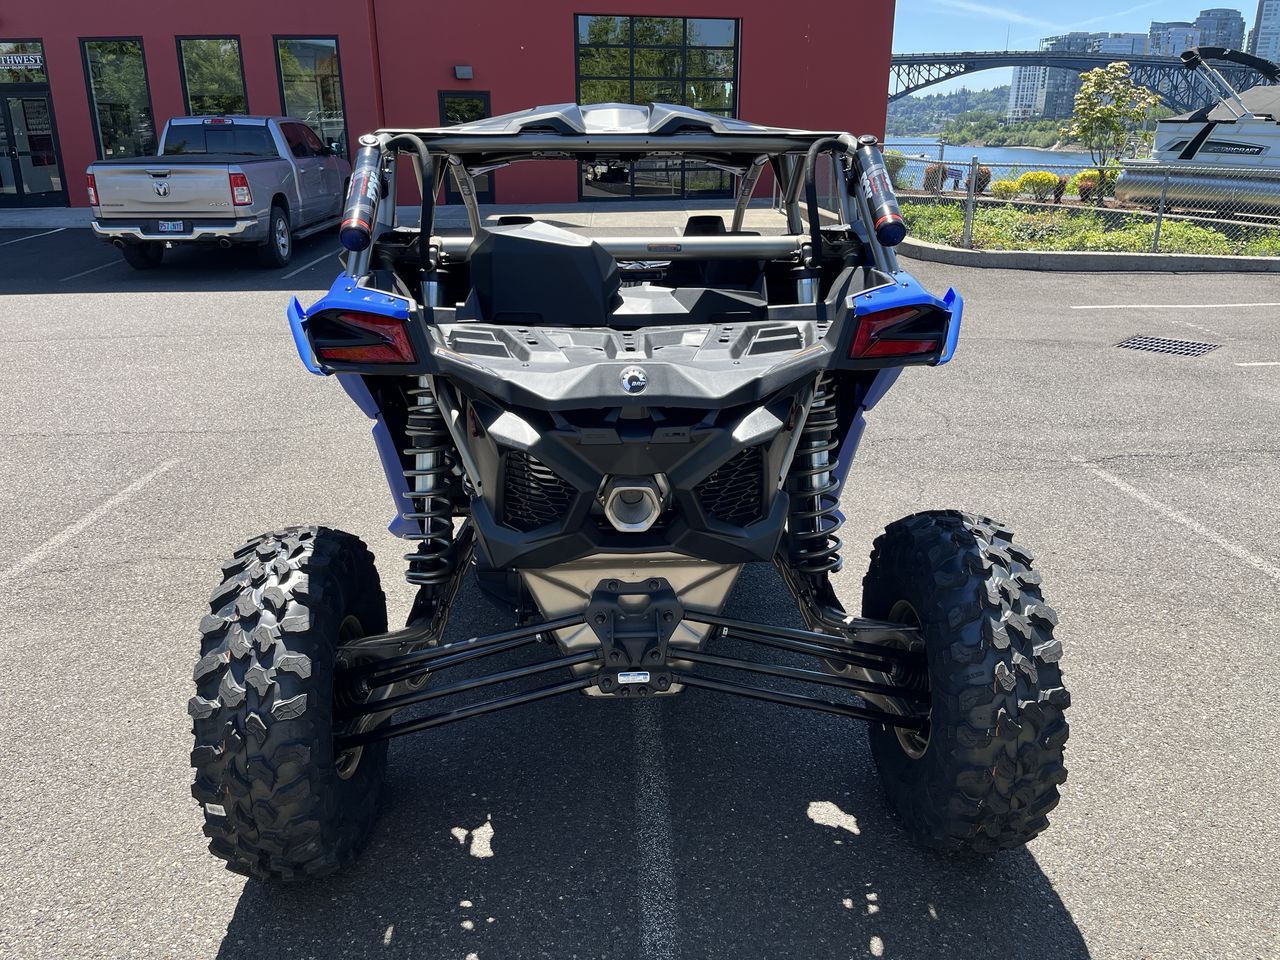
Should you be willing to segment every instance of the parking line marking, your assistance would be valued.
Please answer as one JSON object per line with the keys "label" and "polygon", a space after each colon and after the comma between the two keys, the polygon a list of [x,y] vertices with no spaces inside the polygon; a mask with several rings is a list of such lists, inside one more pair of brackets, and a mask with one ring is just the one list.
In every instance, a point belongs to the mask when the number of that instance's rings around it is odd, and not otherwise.
{"label": "parking line marking", "polygon": [[123,261],[114,260],[109,262],[80,272],[60,279],[58,282],[64,282],[84,276],[115,265]]}
{"label": "parking line marking", "polygon": [[673,849],[668,780],[665,763],[665,746],[661,731],[660,705],[657,701],[650,700],[633,704],[634,745],[637,783],[636,809],[638,850],[641,954],[650,960],[673,960],[676,956],[676,884],[673,865]]}
{"label": "parking line marking", "polygon": [[1234,364],[1239,367],[1253,367],[1276,366],[1280,366],[1280,361],[1265,361],[1261,362],[1238,362]]}
{"label": "parking line marking", "polygon": [[166,461],[134,481],[80,518],[75,522],[39,545],[26,555],[0,573],[0,585],[8,582],[61,547],[136,494],[151,482],[176,465],[179,461],[175,459]]}
{"label": "parking line marking", "polygon": [[1211,529],[1135,487],[1113,473],[1077,458],[1077,463],[1100,479],[1108,483],[1139,502],[1186,528],[1274,580],[1280,583],[1280,568],[1255,555]]}
{"label": "parking line marking", "polygon": [[0,242],[0,246],[4,246],[21,242],[28,240],[50,235],[65,231],[67,228],[58,228],[35,234]]}
{"label": "parking line marking", "polygon": [[334,251],[328,251],[310,262],[284,275],[283,279],[289,279],[298,274],[320,263],[326,259],[335,256]]}
{"label": "parking line marking", "polygon": [[1094,305],[1072,305],[1069,309],[1078,310],[1109,310],[1132,309],[1215,309],[1238,308],[1257,308],[1280,307],[1280,302],[1260,302],[1256,303],[1178,304],[1116,304]]}

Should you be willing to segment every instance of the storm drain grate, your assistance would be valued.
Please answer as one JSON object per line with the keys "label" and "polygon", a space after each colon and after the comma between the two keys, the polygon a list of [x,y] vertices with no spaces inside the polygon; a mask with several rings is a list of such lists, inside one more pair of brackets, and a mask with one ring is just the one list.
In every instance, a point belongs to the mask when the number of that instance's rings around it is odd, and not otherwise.
{"label": "storm drain grate", "polygon": [[1198,357],[1218,348],[1220,344],[1143,336],[1134,336],[1114,345],[1118,347],[1188,357]]}

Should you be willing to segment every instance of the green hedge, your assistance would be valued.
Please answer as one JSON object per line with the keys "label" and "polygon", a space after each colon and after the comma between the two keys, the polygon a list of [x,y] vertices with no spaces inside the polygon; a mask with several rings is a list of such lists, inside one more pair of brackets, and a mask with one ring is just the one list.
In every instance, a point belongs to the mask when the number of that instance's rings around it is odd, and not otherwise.
{"label": "green hedge", "polygon": [[[976,208],[972,235],[974,248],[989,250],[1127,252],[1151,252],[1156,223],[1151,218],[1133,217],[1117,228],[1097,213],[1056,211],[1034,212],[1008,207],[982,205]],[[1223,255],[1280,256],[1280,230],[1242,229],[1237,237],[1230,237],[1214,228],[1177,220],[1165,220],[1162,226],[1159,252]],[[911,236],[921,240],[959,247],[963,236],[964,212],[960,205],[905,203],[900,205]]]}

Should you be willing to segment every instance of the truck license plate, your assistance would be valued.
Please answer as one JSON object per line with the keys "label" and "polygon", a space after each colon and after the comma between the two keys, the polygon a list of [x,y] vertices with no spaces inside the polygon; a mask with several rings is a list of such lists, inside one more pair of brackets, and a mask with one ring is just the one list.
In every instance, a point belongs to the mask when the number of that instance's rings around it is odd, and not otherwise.
{"label": "truck license plate", "polygon": [[158,231],[162,232],[179,233],[184,231],[184,221],[178,220],[160,220],[158,223]]}

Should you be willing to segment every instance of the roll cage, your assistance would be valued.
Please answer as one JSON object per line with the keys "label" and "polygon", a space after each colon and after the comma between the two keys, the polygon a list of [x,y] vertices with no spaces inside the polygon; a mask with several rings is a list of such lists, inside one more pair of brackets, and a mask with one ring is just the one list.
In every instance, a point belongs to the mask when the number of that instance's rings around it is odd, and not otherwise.
{"label": "roll cage", "polygon": [[[819,157],[827,154],[843,181],[856,173],[853,152],[858,140],[849,133],[768,127],[673,105],[565,104],[538,108],[451,127],[385,129],[361,138],[362,149],[374,149],[381,155],[382,195],[370,228],[372,243],[347,255],[347,274],[358,278],[370,273],[373,248],[382,235],[410,230],[396,221],[396,171],[401,153],[415,157],[412,168],[423,203],[416,237],[422,271],[465,259],[471,239],[435,237],[435,197],[449,176],[464,204],[473,237],[481,234],[483,223],[474,178],[517,162],[555,159],[599,163],[675,158],[702,162],[739,178],[731,221],[724,235],[683,238],[676,244],[669,235],[646,237],[596,237],[596,242],[620,262],[756,257],[818,267],[823,256],[822,219],[814,186]],[[837,208],[827,212],[860,240],[868,265],[891,275],[899,269],[892,249],[877,242],[867,201],[861,190],[836,189]],[[749,236],[742,233],[746,211],[767,166],[778,186],[787,230],[782,236]],[[814,302],[816,288],[805,302]]]}

